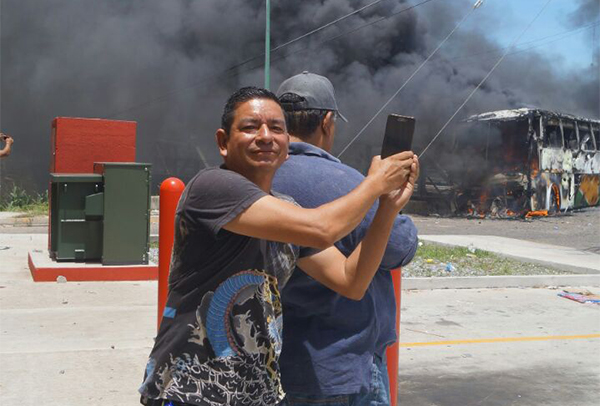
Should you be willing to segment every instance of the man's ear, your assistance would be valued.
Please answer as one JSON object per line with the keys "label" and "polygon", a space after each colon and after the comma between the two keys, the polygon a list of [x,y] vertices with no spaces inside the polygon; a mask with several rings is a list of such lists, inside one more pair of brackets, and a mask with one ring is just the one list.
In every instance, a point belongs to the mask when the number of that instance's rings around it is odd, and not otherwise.
{"label": "man's ear", "polygon": [[321,124],[324,134],[330,135],[331,131],[333,127],[334,121],[335,120],[334,115],[335,113],[332,111],[328,111],[323,119],[322,123]]}
{"label": "man's ear", "polygon": [[225,131],[225,130],[221,128],[216,131],[215,137],[217,145],[218,146],[220,155],[224,158],[227,156],[227,147],[228,135]]}

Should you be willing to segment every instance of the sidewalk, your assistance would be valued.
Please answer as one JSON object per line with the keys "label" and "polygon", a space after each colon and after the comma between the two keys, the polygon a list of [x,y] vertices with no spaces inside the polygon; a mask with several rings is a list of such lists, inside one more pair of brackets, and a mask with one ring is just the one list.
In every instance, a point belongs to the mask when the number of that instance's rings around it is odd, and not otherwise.
{"label": "sidewalk", "polygon": [[554,267],[559,267],[579,273],[592,274],[600,274],[600,254],[564,247],[508,238],[485,235],[419,235],[420,240],[447,245],[467,247],[472,246],[477,249],[483,250],[525,261],[532,262]]}
{"label": "sidewalk", "polygon": [[157,282],[95,282],[33,283],[27,264],[27,252],[34,250],[46,250],[48,234],[8,234],[0,232],[0,247],[9,247],[0,251],[0,376],[0,405],[47,406],[76,406],[139,405],[138,387],[143,379],[144,367],[156,334]]}

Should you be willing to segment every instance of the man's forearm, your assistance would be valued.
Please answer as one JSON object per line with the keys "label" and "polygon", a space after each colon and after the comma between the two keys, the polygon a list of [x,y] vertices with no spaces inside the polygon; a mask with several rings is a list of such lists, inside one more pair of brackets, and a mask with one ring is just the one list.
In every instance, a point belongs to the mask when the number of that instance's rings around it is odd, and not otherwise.
{"label": "man's forearm", "polygon": [[363,297],[371,281],[381,262],[397,213],[394,207],[384,205],[380,205],[364,238],[349,257],[347,258],[345,266],[345,272],[349,290],[346,295],[352,299],[359,300]]}
{"label": "man's forearm", "polygon": [[369,178],[364,178],[366,179],[347,195],[314,209],[316,217],[314,221],[325,234],[328,245],[331,245],[351,232],[357,226],[367,213],[370,208],[381,193],[375,182]]}

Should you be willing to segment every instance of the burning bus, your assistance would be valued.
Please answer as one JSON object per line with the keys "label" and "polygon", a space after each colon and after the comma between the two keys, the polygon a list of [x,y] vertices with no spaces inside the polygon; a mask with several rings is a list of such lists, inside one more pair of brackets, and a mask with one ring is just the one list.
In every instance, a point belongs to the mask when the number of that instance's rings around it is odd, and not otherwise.
{"label": "burning bus", "polygon": [[422,162],[423,172],[416,191],[417,199],[427,201],[430,210],[460,215],[479,217],[491,217],[538,216],[552,214],[572,209],[598,205],[600,185],[600,121],[540,109],[522,108],[489,112],[472,116],[455,127],[443,146],[436,151],[434,159],[430,157]]}

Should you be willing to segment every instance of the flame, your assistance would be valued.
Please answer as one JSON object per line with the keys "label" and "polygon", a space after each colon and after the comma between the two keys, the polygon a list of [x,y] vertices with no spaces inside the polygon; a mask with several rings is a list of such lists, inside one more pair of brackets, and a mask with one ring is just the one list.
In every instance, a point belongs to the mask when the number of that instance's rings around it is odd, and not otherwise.
{"label": "flame", "polygon": [[536,211],[531,211],[527,213],[525,217],[528,218],[537,217],[541,217],[548,216],[548,210],[538,210]]}

